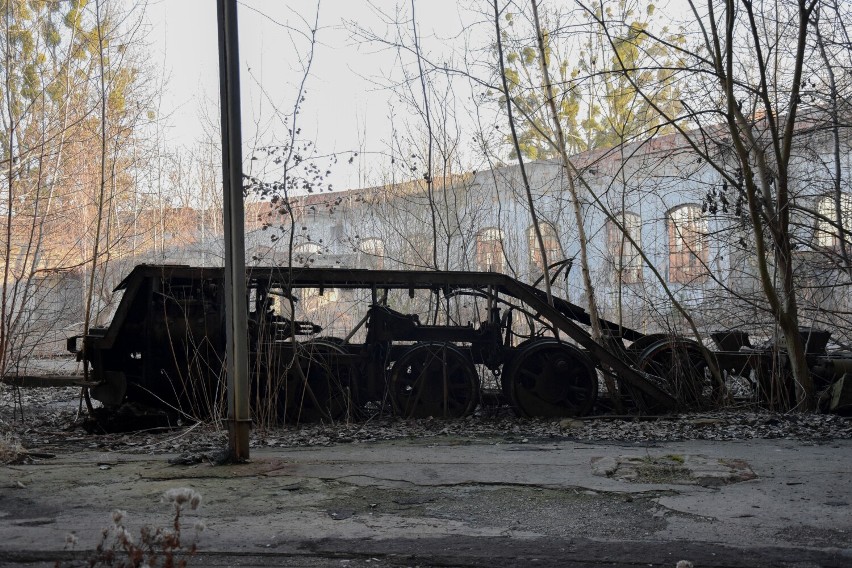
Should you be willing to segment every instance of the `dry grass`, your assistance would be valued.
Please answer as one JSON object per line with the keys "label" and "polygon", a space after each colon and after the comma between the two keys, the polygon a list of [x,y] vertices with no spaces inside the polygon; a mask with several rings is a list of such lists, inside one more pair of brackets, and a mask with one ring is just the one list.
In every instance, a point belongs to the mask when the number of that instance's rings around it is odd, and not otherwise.
{"label": "dry grass", "polygon": [[15,437],[10,433],[5,433],[0,436],[0,463],[7,464],[17,463],[27,453],[16,437]]}
{"label": "dry grass", "polygon": [[[91,568],[111,567],[116,568],[138,568],[160,566],[167,568],[186,568],[192,558],[198,551],[197,544],[200,534],[206,527],[200,520],[193,525],[194,532],[189,543],[184,542],[185,538],[182,515],[187,510],[196,510],[201,502],[201,495],[191,488],[176,488],[168,490],[163,496],[162,501],[171,504],[174,510],[172,520],[167,527],[144,526],[140,529],[138,538],[134,538],[126,526],[127,512],[120,510],[114,510],[111,516],[113,524],[102,530],[100,542],[85,564]],[[65,543],[66,550],[72,551],[78,542],[78,536],[72,533],[67,535]],[[75,568],[82,565],[74,561],[57,562],[56,568]]]}

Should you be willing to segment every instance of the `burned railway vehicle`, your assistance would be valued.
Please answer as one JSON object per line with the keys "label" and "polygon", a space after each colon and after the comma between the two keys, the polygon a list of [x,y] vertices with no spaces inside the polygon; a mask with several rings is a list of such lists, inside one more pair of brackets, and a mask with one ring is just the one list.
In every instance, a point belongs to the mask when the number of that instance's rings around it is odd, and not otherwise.
{"label": "burned railway vehicle", "polygon": [[[711,352],[691,339],[659,334],[648,335],[602,320],[603,341],[595,342],[588,331],[590,315],[580,307],[500,273],[257,267],[248,270],[249,310],[248,338],[252,392],[256,412],[262,406],[289,421],[352,419],[367,409],[385,409],[406,417],[460,417],[472,413],[484,400],[510,404],[522,416],[560,417],[585,415],[597,407],[605,390],[598,384],[615,384],[623,397],[643,412],[709,407],[725,395],[725,376],[743,376],[758,386],[777,360],[778,349],[754,349],[743,332],[721,332],[713,336],[719,348]],[[116,288],[124,292],[110,325],[68,340],[68,348],[90,367],[90,395],[108,408],[130,401],[182,410],[196,416],[212,413],[223,401],[225,336],[223,269],[168,265],[138,265]],[[299,304],[334,292],[350,293],[349,328],[333,336],[315,321],[296,319]],[[827,333],[819,333],[808,343],[815,374],[825,385],[852,367],[849,356],[826,354]],[[409,313],[400,309],[416,294],[426,294],[425,313]]]}

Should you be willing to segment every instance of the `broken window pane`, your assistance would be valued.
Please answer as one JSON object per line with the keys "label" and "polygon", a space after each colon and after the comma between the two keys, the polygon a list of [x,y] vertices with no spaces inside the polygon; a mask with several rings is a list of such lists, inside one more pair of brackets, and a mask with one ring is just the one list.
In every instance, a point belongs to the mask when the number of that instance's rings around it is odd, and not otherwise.
{"label": "broken window pane", "polygon": [[503,231],[494,227],[490,227],[482,230],[477,234],[476,245],[476,261],[478,270],[486,272],[504,272],[505,268],[505,258],[503,250]]}
{"label": "broken window pane", "polygon": [[[551,264],[562,258],[560,251],[560,245],[556,229],[548,223],[541,223],[539,226],[544,244],[544,249],[546,253],[547,262]],[[527,231],[528,241],[528,249],[530,252],[530,274],[536,277],[542,274],[543,266],[542,250],[539,245],[534,226],[530,226]]]}
{"label": "broken window pane", "polygon": [[617,223],[612,220],[607,221],[607,251],[609,261],[617,278],[626,283],[638,283],[642,281],[642,258],[639,252],[641,245],[641,217],[637,214],[626,212],[616,214]]}
{"label": "broken window pane", "polygon": [[848,241],[848,232],[852,224],[852,195],[842,194],[840,198],[840,223],[838,223],[837,207],[834,196],[826,196],[819,201],[817,210],[818,216],[816,236],[816,243],[818,247],[828,249],[840,249],[840,235]]}
{"label": "broken window pane", "polygon": [[683,205],[670,211],[668,222],[669,246],[669,281],[675,283],[690,283],[704,280],[707,276],[707,265],[709,258],[709,252],[707,238],[707,220],[702,214],[700,207],[693,205]]}

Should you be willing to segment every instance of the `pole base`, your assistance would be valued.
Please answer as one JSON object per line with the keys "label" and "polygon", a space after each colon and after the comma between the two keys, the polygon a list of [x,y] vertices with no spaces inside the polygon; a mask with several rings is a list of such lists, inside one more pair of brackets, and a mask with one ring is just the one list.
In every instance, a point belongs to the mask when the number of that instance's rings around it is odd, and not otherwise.
{"label": "pole base", "polygon": [[249,460],[249,437],[251,420],[247,420],[226,419],[227,423],[229,435],[229,442],[228,451],[230,463],[241,463]]}

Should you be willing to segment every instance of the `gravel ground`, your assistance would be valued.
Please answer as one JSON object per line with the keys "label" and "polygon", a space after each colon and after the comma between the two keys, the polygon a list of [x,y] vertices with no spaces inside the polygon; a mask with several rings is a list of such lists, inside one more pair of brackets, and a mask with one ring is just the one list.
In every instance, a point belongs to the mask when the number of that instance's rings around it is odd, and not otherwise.
{"label": "gravel ground", "polygon": [[[380,416],[358,423],[310,424],[252,431],[252,447],[307,447],[401,439],[415,440],[421,443],[464,443],[483,441],[516,443],[537,442],[548,439],[641,444],[666,441],[702,440],[788,439],[820,442],[835,439],[852,439],[852,419],[835,415],[790,413],[744,410],[732,410],[651,417],[594,417],[577,420],[522,419],[513,416],[508,409],[490,409],[486,415],[456,420],[429,419],[407,420]],[[82,449],[155,454],[164,453],[207,454],[223,448],[227,442],[227,433],[214,423],[200,423],[169,429],[157,428],[129,433],[93,435],[84,430],[85,410],[80,413],[79,390],[74,388],[17,389],[0,385],[0,444],[21,446],[30,452],[52,453]]]}

